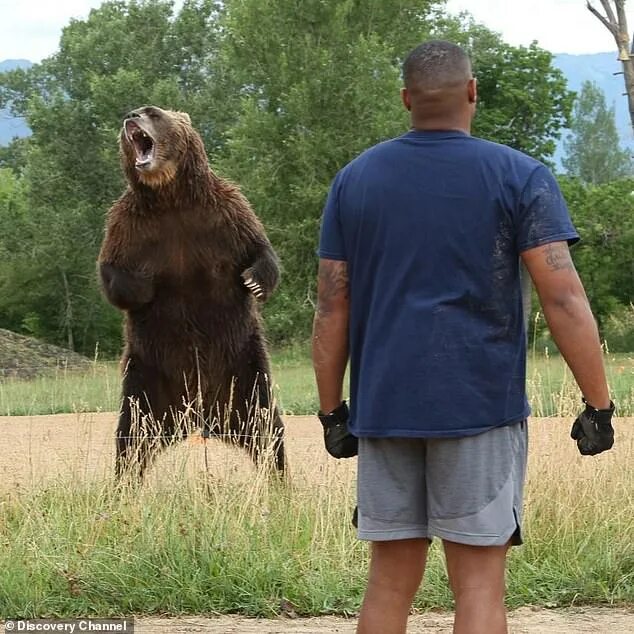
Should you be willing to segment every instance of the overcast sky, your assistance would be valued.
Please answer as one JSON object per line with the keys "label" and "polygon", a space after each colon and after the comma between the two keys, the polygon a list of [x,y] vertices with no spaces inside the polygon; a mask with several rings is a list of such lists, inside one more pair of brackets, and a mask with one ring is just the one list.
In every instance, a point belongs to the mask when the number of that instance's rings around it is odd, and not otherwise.
{"label": "overcast sky", "polygon": [[[536,38],[541,46],[553,52],[584,53],[611,51],[615,49],[612,38],[607,31],[585,8],[585,0],[448,0],[447,5],[452,12],[468,10],[478,21],[501,33],[510,44],[528,44]],[[101,5],[101,0],[0,0],[0,60],[12,58],[24,58],[36,62],[48,56],[56,50],[62,27],[72,18],[86,18],[91,8]],[[631,0],[628,12],[630,23],[634,27],[634,0]],[[594,0],[595,6],[600,6],[599,0]]]}
{"label": "overcast sky", "polygon": [[[536,39],[540,46],[554,53],[569,53],[576,54],[615,51],[614,41],[610,33],[586,8],[586,0],[447,0],[447,6],[452,12],[469,11],[477,20],[493,30],[501,32],[507,42],[514,45],[527,45]],[[628,21],[628,26],[634,26],[634,0],[630,0],[626,5]],[[592,0],[593,6],[600,8],[601,4],[599,0]]]}

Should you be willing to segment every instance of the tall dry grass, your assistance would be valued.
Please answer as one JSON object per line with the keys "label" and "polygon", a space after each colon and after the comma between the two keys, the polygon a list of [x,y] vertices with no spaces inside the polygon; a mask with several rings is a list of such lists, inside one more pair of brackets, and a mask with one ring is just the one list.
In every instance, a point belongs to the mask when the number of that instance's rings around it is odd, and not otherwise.
{"label": "tall dry grass", "polygon": [[[4,617],[145,614],[198,614],[227,612],[266,616],[291,608],[300,614],[349,613],[358,610],[364,588],[367,566],[367,547],[357,541],[350,519],[354,504],[355,460],[335,461],[325,455],[317,421],[289,421],[287,442],[291,476],[287,484],[269,476],[267,469],[256,469],[240,450],[216,442],[188,441],[164,453],[152,467],[143,486],[115,488],[110,477],[112,450],[110,442],[95,454],[91,447],[96,465],[89,471],[83,463],[33,485],[3,487],[0,509],[0,615]],[[618,603],[634,601],[634,473],[630,467],[634,453],[631,421],[618,420],[615,450],[594,458],[580,457],[568,435],[571,420],[547,419],[530,424],[530,459],[524,528],[526,544],[511,553],[508,604],[568,605],[575,603]],[[439,544],[433,545],[427,575],[415,605],[422,607],[451,607]],[[79,435],[78,446],[106,438],[94,432]],[[40,455],[40,470],[46,470],[46,455]],[[83,418],[85,426],[96,425],[88,416]]]}
{"label": "tall dry grass", "polygon": [[[291,609],[300,614],[348,613],[358,610],[366,581],[367,547],[357,541],[350,520],[354,505],[355,460],[336,461],[326,457],[317,420],[288,420],[287,440],[290,481],[282,484],[265,469],[256,469],[242,451],[216,442],[187,441],[165,452],[151,468],[142,487],[115,487],[112,480],[114,415],[85,413],[100,408],[111,412],[118,407],[119,378],[115,365],[95,365],[89,374],[48,377],[29,382],[0,383],[0,413],[27,414],[64,411],[78,413],[62,420],[33,418],[3,419],[4,452],[0,464],[0,617],[239,612],[250,615],[268,615]],[[633,603],[634,597],[634,435],[631,420],[617,419],[615,449],[593,458],[579,456],[569,434],[572,418],[579,410],[579,392],[560,358],[534,351],[529,359],[528,386],[534,413],[566,417],[535,420],[530,425],[530,454],[524,527],[525,545],[510,554],[508,604],[569,605],[575,603]],[[312,371],[303,351],[291,351],[273,358],[285,410],[310,413],[316,406]],[[440,545],[433,544],[424,584],[415,602],[418,607],[451,607]],[[631,355],[607,355],[608,375],[621,415],[634,412],[634,360]]]}

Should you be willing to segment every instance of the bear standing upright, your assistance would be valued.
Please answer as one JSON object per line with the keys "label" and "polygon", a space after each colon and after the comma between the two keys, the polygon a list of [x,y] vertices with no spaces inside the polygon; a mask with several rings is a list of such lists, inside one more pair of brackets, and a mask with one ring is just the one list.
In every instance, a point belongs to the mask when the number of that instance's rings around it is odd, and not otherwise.
{"label": "bear standing upright", "polygon": [[237,187],[211,171],[201,138],[192,126],[188,114],[147,106],[127,114],[120,137],[121,161],[129,186],[110,210],[97,267],[106,299],[125,313],[125,347],[122,360],[123,376],[122,404],[116,438],[116,475],[133,472],[141,476],[155,450],[186,434],[193,425],[202,426],[205,435],[220,435],[245,447],[257,462],[270,450],[277,470],[284,471],[283,424],[271,399],[270,369],[258,306],[276,287],[279,276],[277,259],[262,225]]}

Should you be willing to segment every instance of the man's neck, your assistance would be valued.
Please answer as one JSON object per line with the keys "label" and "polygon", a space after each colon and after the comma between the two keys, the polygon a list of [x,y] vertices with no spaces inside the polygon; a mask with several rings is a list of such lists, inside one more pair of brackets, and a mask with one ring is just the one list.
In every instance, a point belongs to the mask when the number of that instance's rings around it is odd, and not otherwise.
{"label": "man's neck", "polygon": [[413,118],[412,117],[411,124],[412,129],[418,131],[457,131],[469,135],[471,134],[471,123],[463,120],[453,119],[447,119],[425,120]]}

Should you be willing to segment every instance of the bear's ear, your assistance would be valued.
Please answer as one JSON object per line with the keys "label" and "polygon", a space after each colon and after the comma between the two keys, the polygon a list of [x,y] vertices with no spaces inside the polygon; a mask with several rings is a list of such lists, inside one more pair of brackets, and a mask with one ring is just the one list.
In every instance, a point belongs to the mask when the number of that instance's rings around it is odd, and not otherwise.
{"label": "bear's ear", "polygon": [[191,126],[191,120],[189,114],[185,112],[178,111],[176,114],[186,125]]}

